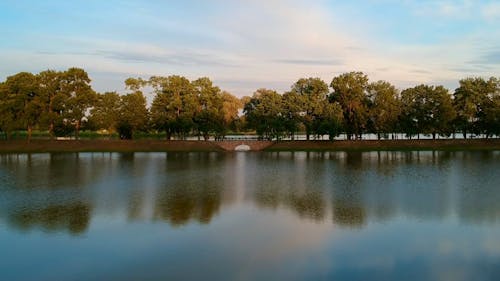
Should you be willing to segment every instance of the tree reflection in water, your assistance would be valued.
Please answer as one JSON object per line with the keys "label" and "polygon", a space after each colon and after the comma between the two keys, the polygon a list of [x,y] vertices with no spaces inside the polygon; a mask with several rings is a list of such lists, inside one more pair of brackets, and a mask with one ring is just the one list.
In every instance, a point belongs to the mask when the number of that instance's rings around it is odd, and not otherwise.
{"label": "tree reflection in water", "polygon": [[500,182],[492,171],[499,168],[500,153],[495,152],[392,152],[303,152],[255,153],[131,153],[127,154],[107,153],[87,153],[12,155],[0,155],[0,220],[17,229],[25,230],[64,231],[74,234],[86,232],[94,216],[121,216],[134,221],[165,221],[174,226],[184,225],[193,222],[208,224],[217,216],[224,213],[224,208],[230,205],[238,207],[251,204],[259,209],[288,210],[298,218],[323,223],[332,223],[340,227],[362,227],[369,222],[381,222],[400,217],[440,221],[455,215],[463,223],[498,223],[500,219]]}
{"label": "tree reflection in water", "polygon": [[90,207],[84,203],[80,202],[66,205],[53,205],[40,209],[22,209],[9,215],[9,219],[10,225],[22,230],[28,230],[34,228],[40,228],[44,231],[52,232],[67,231],[72,234],[80,234],[85,232],[88,228],[91,216]]}

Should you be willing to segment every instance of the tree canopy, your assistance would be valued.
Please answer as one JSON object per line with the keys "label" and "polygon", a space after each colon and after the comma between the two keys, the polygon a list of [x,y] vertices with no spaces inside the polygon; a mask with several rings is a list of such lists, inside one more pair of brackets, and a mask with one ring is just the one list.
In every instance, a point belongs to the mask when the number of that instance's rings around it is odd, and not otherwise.
{"label": "tree canopy", "polygon": [[467,77],[459,81],[459,86],[452,94],[444,86],[421,84],[401,91],[387,81],[370,82],[368,76],[361,72],[349,72],[333,77],[329,85],[318,77],[301,78],[291,85],[290,90],[281,94],[274,90],[262,88],[255,91],[252,97],[239,98],[221,89],[205,76],[194,80],[179,75],[163,76],[153,76],[147,79],[129,77],[124,82],[126,93],[109,92],[97,93],[92,89],[91,80],[86,71],[80,68],[70,68],[64,71],[47,70],[36,74],[21,72],[8,77],[0,83],[0,131],[9,139],[14,131],[25,130],[30,140],[33,130],[46,131],[51,137],[73,135],[78,138],[80,130],[102,130],[128,140],[140,132],[164,133],[167,139],[185,139],[190,136],[196,136],[200,139],[222,139],[229,131],[255,133],[262,139],[277,140],[285,138],[293,139],[299,134],[320,139],[326,136],[332,140],[343,132],[348,139],[359,138],[366,133],[376,134],[380,140],[402,132],[409,138],[425,135],[448,137],[460,132],[464,138],[472,135],[489,137],[500,134],[500,82],[498,78]]}

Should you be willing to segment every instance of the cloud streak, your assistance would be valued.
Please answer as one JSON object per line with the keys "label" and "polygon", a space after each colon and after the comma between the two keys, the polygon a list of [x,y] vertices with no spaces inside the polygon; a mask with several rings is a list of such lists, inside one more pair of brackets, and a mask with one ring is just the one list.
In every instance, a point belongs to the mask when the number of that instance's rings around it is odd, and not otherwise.
{"label": "cloud streak", "polygon": [[[256,88],[269,87],[281,91],[288,90],[292,83],[302,77],[319,77],[329,82],[333,76],[353,70],[366,72],[372,80],[387,80],[401,87],[421,83],[436,83],[461,79],[464,72],[482,75],[494,75],[500,72],[500,52],[494,47],[500,45],[500,31],[497,27],[500,13],[500,4],[493,1],[397,1],[393,0],[344,2],[292,0],[252,1],[200,1],[138,2],[131,0],[122,5],[118,2],[101,4],[97,1],[83,5],[36,2],[27,9],[14,8],[6,4],[0,4],[0,32],[9,27],[0,46],[0,79],[19,71],[52,68],[62,69],[73,66],[83,67],[98,76],[92,78],[105,90],[115,90],[118,86],[112,82],[106,87],[106,81],[117,81],[131,74],[141,76],[181,74],[191,79],[208,75],[223,88],[237,95],[250,95]],[[110,6],[117,6],[119,16],[110,10]],[[110,79],[110,73],[116,73],[116,78]],[[108,73],[102,78],[99,73]]]}
{"label": "cloud streak", "polygon": [[273,62],[281,63],[283,64],[302,65],[323,66],[343,65],[343,63],[341,60],[329,59],[276,59],[278,60],[273,60]]}

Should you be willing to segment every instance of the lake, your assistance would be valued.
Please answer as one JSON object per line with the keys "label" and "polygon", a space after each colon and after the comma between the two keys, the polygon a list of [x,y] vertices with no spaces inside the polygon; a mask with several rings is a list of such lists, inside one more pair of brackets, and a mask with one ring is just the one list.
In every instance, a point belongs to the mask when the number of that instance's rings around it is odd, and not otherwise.
{"label": "lake", "polygon": [[455,280],[498,280],[500,273],[500,151],[474,152],[421,152],[320,152],[156,153],[100,153],[18,154],[0,155],[0,280]]}

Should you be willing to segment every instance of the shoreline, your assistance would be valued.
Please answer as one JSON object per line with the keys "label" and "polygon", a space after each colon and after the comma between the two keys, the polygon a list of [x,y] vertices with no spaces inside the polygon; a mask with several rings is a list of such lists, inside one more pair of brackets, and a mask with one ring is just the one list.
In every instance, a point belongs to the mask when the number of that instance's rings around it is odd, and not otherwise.
{"label": "shoreline", "polygon": [[449,151],[472,150],[500,150],[500,139],[443,139],[439,140],[382,140],[322,141],[318,140],[312,141],[277,141],[273,142],[265,141],[185,141],[175,140],[171,141],[159,140],[57,140],[8,141],[0,141],[0,153],[47,153],[70,152],[233,152],[235,146],[242,144],[249,144],[253,151],[268,151],[272,152],[285,151],[405,151],[440,150]]}

